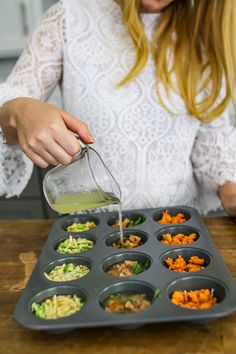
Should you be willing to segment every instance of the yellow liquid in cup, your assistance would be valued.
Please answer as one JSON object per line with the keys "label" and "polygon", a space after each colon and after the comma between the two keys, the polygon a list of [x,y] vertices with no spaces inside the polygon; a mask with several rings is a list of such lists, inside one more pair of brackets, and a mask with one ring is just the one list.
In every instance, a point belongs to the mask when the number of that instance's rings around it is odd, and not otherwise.
{"label": "yellow liquid in cup", "polygon": [[120,234],[120,238],[123,242],[122,218],[121,207],[121,203],[120,199],[115,196],[114,194],[110,193],[103,193],[97,190],[96,191],[73,193],[67,194],[56,199],[52,205],[53,209],[62,214],[71,213],[79,211],[92,209],[110,205],[115,204],[117,205],[119,214]]}

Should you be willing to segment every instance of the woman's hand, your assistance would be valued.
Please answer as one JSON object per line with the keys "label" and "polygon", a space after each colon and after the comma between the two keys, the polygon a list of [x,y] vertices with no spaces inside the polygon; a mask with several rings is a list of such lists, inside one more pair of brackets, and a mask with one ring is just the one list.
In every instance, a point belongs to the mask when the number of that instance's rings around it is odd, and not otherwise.
{"label": "woman's hand", "polygon": [[236,183],[226,182],[226,183],[218,188],[219,195],[223,206],[226,212],[231,216],[232,216],[236,217]]}
{"label": "woman's hand", "polygon": [[3,131],[7,144],[20,144],[21,148],[30,159],[38,166],[44,168],[50,164],[54,165],[59,164],[67,164],[71,161],[72,156],[80,150],[80,145],[73,133],[77,133],[83,142],[93,144],[94,140],[90,133],[87,125],[83,122],[64,111],[50,104],[29,98],[18,98],[5,103],[0,109],[0,125]]}

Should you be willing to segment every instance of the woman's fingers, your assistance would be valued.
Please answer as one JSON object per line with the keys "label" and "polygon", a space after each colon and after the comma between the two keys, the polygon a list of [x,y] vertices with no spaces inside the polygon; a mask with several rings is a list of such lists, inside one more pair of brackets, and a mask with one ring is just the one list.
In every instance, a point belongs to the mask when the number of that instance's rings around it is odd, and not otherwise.
{"label": "woman's fingers", "polygon": [[[50,124],[50,137],[52,137],[58,145],[60,145],[66,153],[72,157],[73,156],[80,150],[80,144],[78,140],[72,130],[68,130],[68,126],[64,123],[63,118],[57,122],[54,122]],[[87,125],[76,119],[72,117],[72,120],[76,120],[77,127],[83,127],[81,128],[83,129],[79,131],[82,131],[82,136],[85,131],[88,131]],[[49,146],[51,150],[51,141],[50,143],[46,142],[48,139],[48,137],[42,136],[41,142],[43,142],[45,146]],[[57,156],[52,155],[55,157]],[[75,127],[75,125],[72,126]]]}
{"label": "woman's fingers", "polygon": [[[36,134],[29,137],[25,136],[23,139],[30,148],[32,150],[44,160],[51,164],[67,164],[71,162],[72,157],[80,148],[79,144],[76,138],[74,137],[75,142],[73,146],[72,139],[69,139],[70,135],[63,121],[59,121],[55,124],[51,125],[48,131],[45,128],[45,131],[38,130]],[[58,145],[57,139],[60,143]]]}
{"label": "woman's fingers", "polygon": [[31,158],[30,154],[32,154],[32,152],[38,156],[44,161],[48,164],[56,165],[57,164],[67,164],[71,162],[72,156],[67,153],[53,138],[52,136],[47,136],[40,140],[40,141],[36,138],[24,139],[25,142],[20,145],[22,145],[22,149],[27,155],[27,156]]}
{"label": "woman's fingers", "polygon": [[67,153],[56,141],[51,139],[49,143],[45,146],[38,146],[33,148],[33,151],[37,154],[44,160],[48,162],[50,164],[62,164],[66,165],[70,163],[72,158],[72,156]]}
{"label": "woman's fingers", "polygon": [[62,122],[60,129],[59,129],[57,134],[55,134],[54,138],[58,145],[60,145],[66,152],[68,154],[71,156],[74,156],[80,149],[80,144],[78,140],[75,136],[71,131],[67,129],[66,125]]}
{"label": "woman's fingers", "polygon": [[49,163],[43,159],[37,154],[25,143],[21,146],[21,147],[24,153],[31,159],[34,164],[42,168],[45,168],[49,166]]}
{"label": "woman's fingers", "polygon": [[52,142],[47,146],[47,150],[53,157],[58,163],[66,165],[70,163],[72,159],[72,155],[68,154],[54,139],[54,141],[50,141]]}
{"label": "woman's fingers", "polygon": [[225,182],[224,184],[218,187],[218,190],[221,201],[224,208],[229,215],[236,217],[236,183],[230,182]]}
{"label": "woman's fingers", "polygon": [[69,113],[62,111],[61,114],[64,121],[68,129],[72,131],[77,133],[83,142],[88,143],[93,143],[95,140],[92,135],[86,123],[83,122],[69,114]]}
{"label": "woman's fingers", "polygon": [[34,152],[38,155],[45,161],[49,164],[52,165],[58,165],[60,162],[55,159],[47,150],[42,149],[41,148],[40,153]]}

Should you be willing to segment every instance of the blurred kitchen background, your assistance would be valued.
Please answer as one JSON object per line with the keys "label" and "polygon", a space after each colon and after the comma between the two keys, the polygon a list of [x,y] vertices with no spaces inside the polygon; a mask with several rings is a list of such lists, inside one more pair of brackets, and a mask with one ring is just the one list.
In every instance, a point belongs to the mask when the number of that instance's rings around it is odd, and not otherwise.
{"label": "blurred kitchen background", "polygon": [[[44,12],[58,0],[0,0],[0,82],[3,82],[11,71],[13,67],[24,47],[28,36],[37,23],[43,12]],[[44,198],[42,191],[42,181],[46,171],[34,166],[34,171],[31,179],[27,187],[19,198],[15,197],[10,199],[0,198],[0,219],[20,219],[43,218],[52,218],[58,215],[51,210]],[[59,89],[57,87],[48,101],[57,106],[61,106],[61,97]],[[225,213],[220,211],[216,214],[221,215]],[[234,119],[233,110],[232,112],[232,119]],[[217,213],[210,213],[214,215]]]}
{"label": "blurred kitchen background", "polygon": [[[24,47],[28,36],[37,23],[43,13],[58,0],[0,0],[0,82],[4,81],[11,71]],[[49,218],[57,216],[46,203],[42,193],[42,183],[43,177],[46,171],[34,166],[34,171],[31,179],[27,187],[19,198],[15,197],[10,199],[0,198],[0,219],[20,219],[43,218]],[[61,106],[61,97],[59,89],[57,87],[48,101],[58,106]]]}

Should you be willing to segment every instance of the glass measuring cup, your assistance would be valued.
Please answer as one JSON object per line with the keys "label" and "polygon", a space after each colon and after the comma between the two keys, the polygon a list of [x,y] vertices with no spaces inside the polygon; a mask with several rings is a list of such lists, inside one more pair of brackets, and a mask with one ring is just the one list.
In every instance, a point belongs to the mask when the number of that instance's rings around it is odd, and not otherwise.
{"label": "glass measuring cup", "polygon": [[51,208],[60,213],[70,213],[83,210],[92,209],[108,205],[121,203],[121,190],[115,179],[95,149],[83,143],[80,140],[81,150],[73,158],[70,164],[66,166],[62,165],[59,165],[49,171],[45,176],[43,182],[43,189],[45,197]]}

